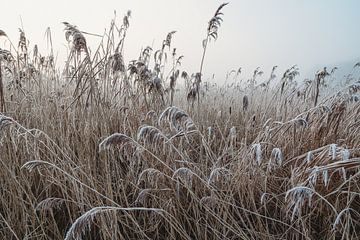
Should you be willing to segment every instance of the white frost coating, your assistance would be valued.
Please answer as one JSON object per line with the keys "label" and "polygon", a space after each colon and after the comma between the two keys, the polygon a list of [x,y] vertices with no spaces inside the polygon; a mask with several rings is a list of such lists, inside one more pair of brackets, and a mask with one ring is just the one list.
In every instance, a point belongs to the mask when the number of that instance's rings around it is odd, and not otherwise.
{"label": "white frost coating", "polygon": [[342,159],[345,161],[349,160],[350,156],[350,154],[349,150],[345,149],[344,149],[341,151]]}
{"label": "white frost coating", "polygon": [[313,155],[311,151],[310,150],[307,154],[306,159],[307,163],[310,163],[312,161],[313,157]]}
{"label": "white frost coating", "polygon": [[258,165],[261,165],[262,161],[261,155],[262,151],[261,153],[261,147],[260,143],[256,143],[258,144],[254,144],[252,147],[253,150],[254,148],[255,154],[255,158]]}
{"label": "white frost coating", "polygon": [[331,144],[329,148],[329,156],[333,157],[332,158],[332,160],[336,160],[336,156],[337,146],[336,144]]}

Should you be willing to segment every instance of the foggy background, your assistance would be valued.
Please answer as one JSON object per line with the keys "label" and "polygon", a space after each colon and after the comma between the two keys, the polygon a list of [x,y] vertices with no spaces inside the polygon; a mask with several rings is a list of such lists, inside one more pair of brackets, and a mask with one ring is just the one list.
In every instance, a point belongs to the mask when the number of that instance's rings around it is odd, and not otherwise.
{"label": "foggy background", "polygon": [[[223,23],[220,28],[218,40],[209,44],[204,69],[205,79],[215,74],[215,81],[223,81],[228,71],[241,67],[246,77],[252,75],[254,69],[259,66],[265,73],[263,78],[267,78],[273,65],[279,65],[276,75],[281,75],[286,68],[298,63],[301,73],[300,78],[312,77],[315,71],[325,66],[331,67],[338,66],[343,71],[348,71],[360,58],[360,13],[360,1],[356,0],[232,0],[223,10]],[[181,69],[191,73],[199,71],[202,49],[202,41],[206,35],[207,23],[217,8],[224,1],[206,0],[109,0],[96,1],[74,0],[53,1],[45,0],[24,1],[19,0],[0,0],[0,29],[5,31],[13,42],[17,43],[19,36],[18,28],[23,26],[32,51],[33,44],[38,44],[40,53],[44,55],[48,52],[45,35],[46,27],[51,28],[57,65],[62,66],[65,60],[67,43],[64,36],[64,27],[61,22],[66,21],[79,27],[80,30],[102,35],[109,26],[115,10],[117,14],[117,23],[121,26],[122,19],[127,10],[131,10],[130,26],[125,43],[124,53],[125,63],[137,58],[142,47],[153,46],[154,51],[161,48],[162,41],[169,31],[178,31],[173,37],[172,48],[176,46],[178,55],[185,55]],[[94,51],[101,38],[85,35],[89,47]],[[4,38],[0,38],[0,47],[9,49],[9,45]]]}

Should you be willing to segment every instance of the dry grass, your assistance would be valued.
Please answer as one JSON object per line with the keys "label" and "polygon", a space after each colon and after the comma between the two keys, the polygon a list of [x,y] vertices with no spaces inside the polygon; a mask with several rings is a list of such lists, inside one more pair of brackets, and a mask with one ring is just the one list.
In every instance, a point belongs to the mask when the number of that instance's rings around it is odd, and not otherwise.
{"label": "dry grass", "polygon": [[[276,65],[272,70],[269,78],[259,82],[263,73],[258,67],[249,81],[244,81],[240,69],[227,74],[234,80],[222,86],[201,82],[201,72],[190,75],[184,72],[180,75],[180,59],[171,48],[171,40],[175,32],[169,33],[158,51],[147,48],[126,69],[123,57],[124,40],[131,21],[129,12],[118,27],[116,19],[96,51],[88,51],[85,33],[69,23],[65,23],[70,55],[62,72],[56,70],[53,55],[41,55],[36,49],[32,55],[23,30],[16,53],[0,49],[1,74],[0,85],[0,235],[1,239],[275,239],[359,239],[360,225],[360,136],[358,92],[360,88],[357,63],[353,73],[346,78],[346,85],[328,86],[328,79],[333,75],[325,70],[313,75],[314,79],[301,82],[298,76],[300,70],[294,65],[279,78],[275,75]],[[208,37],[218,33],[222,6],[216,13]],[[166,54],[172,54],[173,61],[168,61]],[[171,72],[164,72],[167,61]],[[178,91],[175,82],[183,81]],[[0,30],[0,38],[7,36]],[[198,98],[198,108],[193,107]]]}

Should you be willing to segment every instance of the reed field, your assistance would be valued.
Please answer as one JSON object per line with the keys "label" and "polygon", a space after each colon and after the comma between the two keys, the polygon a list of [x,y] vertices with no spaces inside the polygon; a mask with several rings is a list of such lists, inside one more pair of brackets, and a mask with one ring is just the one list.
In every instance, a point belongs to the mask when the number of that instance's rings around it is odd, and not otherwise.
{"label": "reed field", "polygon": [[[338,68],[328,67],[313,73],[313,78],[303,79],[297,66],[291,66],[281,74],[274,65],[273,69],[256,69],[248,79],[239,67],[217,81],[208,82],[203,71],[208,48],[216,48],[216,38],[221,35],[221,25],[226,23],[226,4],[222,4],[209,19],[204,39],[193,39],[202,43],[199,72],[191,73],[182,68],[183,57],[171,43],[178,33],[174,31],[166,34],[161,46],[142,48],[137,60],[124,59],[125,39],[131,24],[131,11],[127,12],[122,19],[114,19],[98,47],[90,51],[86,40],[89,34],[71,23],[63,22],[69,53],[63,68],[57,67],[53,50],[43,55],[36,45],[30,45],[25,32],[21,30],[19,39],[9,39],[4,28],[0,30],[0,40],[8,41],[10,48],[0,50],[0,239],[8,240],[153,239],[360,239],[360,63],[354,63],[353,71],[343,78],[334,77]],[[51,31],[47,30],[47,40],[51,44]]]}

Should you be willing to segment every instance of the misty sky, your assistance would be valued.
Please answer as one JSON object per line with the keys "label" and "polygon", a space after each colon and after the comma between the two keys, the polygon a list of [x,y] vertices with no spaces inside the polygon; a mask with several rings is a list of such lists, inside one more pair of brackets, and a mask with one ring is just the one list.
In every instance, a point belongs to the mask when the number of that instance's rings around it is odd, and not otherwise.
{"label": "misty sky", "polygon": [[[339,63],[346,62],[355,63],[360,58],[360,0],[229,0],[230,4],[223,9],[224,14],[224,21],[219,31],[218,41],[210,43],[204,68],[205,76],[211,76],[214,72],[218,78],[223,78],[227,71],[241,67],[249,76],[258,65],[268,75],[273,65],[279,65],[279,72],[292,65],[298,64],[304,76],[315,68],[325,66],[331,67]],[[125,45],[125,60],[129,61],[137,58],[141,48],[153,44],[155,50],[161,47],[161,43],[167,33],[173,30],[177,31],[173,38],[172,47],[176,47],[179,55],[185,55],[182,68],[190,73],[198,71],[202,50],[201,42],[205,38],[207,23],[216,9],[222,1],[210,0],[108,0],[97,1],[73,0],[52,1],[47,0],[1,0],[0,28],[8,34],[13,42],[17,42],[19,33],[17,28],[21,26],[20,15],[23,22],[23,26],[31,45],[38,44],[42,52],[46,51],[46,42],[44,35],[46,28],[51,27],[55,51],[58,56],[58,63],[63,62],[66,54],[66,42],[64,36],[62,21],[66,21],[77,26],[84,31],[102,34],[109,25],[114,15],[114,9],[117,13],[119,25],[125,12],[130,9],[132,13],[128,35]],[[100,40],[96,37],[86,36],[89,45],[93,50]],[[4,39],[0,39],[0,46],[4,48]]]}

